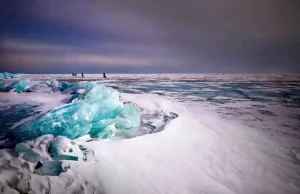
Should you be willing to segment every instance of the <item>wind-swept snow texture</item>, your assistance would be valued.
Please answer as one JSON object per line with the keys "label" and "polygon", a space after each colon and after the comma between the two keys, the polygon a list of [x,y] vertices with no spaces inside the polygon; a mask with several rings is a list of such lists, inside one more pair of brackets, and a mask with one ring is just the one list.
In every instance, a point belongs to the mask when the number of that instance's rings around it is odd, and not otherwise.
{"label": "wind-swept snow texture", "polygon": [[[142,75],[115,77],[104,80],[95,76],[85,75],[87,81],[77,84],[75,79],[66,75],[24,75],[24,79],[30,78],[30,86],[24,93],[2,92],[0,98],[0,114],[6,116],[0,122],[5,131],[0,133],[4,137],[12,137],[12,131],[28,124],[36,123],[43,129],[61,127],[55,122],[50,126],[50,120],[62,122],[66,118],[66,131],[62,127],[58,133],[36,135],[16,141],[12,149],[0,149],[0,190],[6,193],[98,193],[117,194],[129,193],[133,194],[148,193],[196,194],[200,193],[221,194],[263,194],[268,193],[281,194],[285,193],[294,194],[300,193],[300,159],[298,149],[297,137],[289,135],[284,136],[288,141],[278,141],[278,137],[255,127],[248,127],[243,121],[239,123],[220,117],[219,108],[228,102],[223,100],[224,95],[235,95],[240,104],[239,111],[243,113],[249,105],[259,105],[250,99],[240,100],[243,94],[226,94],[225,91],[231,92],[233,85],[216,83],[226,80],[223,75],[214,75],[214,83],[200,83],[201,75],[166,75],[170,82],[158,77]],[[108,108],[113,104],[117,113],[109,127],[104,128],[107,134],[116,134],[106,137],[99,134],[97,128],[93,130],[94,120],[114,113],[102,112],[97,106],[103,102],[108,103]],[[215,92],[222,95],[212,97],[217,102],[207,101],[191,101],[192,97],[184,93],[193,90],[196,94],[198,85],[206,87],[198,95],[211,95]],[[79,120],[88,121],[92,126],[86,134],[76,135],[76,125],[69,128],[67,123],[79,122]],[[287,83],[294,89],[286,88],[285,93],[291,96],[298,89],[297,77],[282,77],[282,82],[293,80]],[[291,115],[295,115],[298,110],[297,103],[288,102],[293,105]],[[112,86],[124,92],[119,94],[106,86]],[[258,104],[266,106],[271,102],[260,100]],[[272,113],[278,114],[283,110],[272,109]],[[237,78],[230,74],[230,84]],[[278,99],[284,99],[279,88]],[[238,84],[234,84],[236,92],[240,90]],[[104,100],[106,95],[116,100]],[[281,102],[274,100],[276,106],[281,106]],[[261,99],[266,98],[264,93],[259,93]],[[105,126],[106,124],[96,122],[97,126]],[[263,110],[262,107],[252,106],[258,110]],[[8,140],[2,137],[1,144]],[[266,90],[265,84],[258,85]],[[258,122],[268,125],[264,120]],[[296,128],[298,124],[289,123]],[[73,130],[74,134],[64,132]],[[179,78],[184,81],[174,82]],[[93,78],[96,83],[89,83]],[[228,114],[235,111],[228,109]],[[253,97],[248,90],[247,95]],[[100,82],[105,86],[95,84]],[[163,87],[168,88],[168,93]],[[93,115],[97,112],[97,118]],[[224,101],[224,104],[217,104]]]}

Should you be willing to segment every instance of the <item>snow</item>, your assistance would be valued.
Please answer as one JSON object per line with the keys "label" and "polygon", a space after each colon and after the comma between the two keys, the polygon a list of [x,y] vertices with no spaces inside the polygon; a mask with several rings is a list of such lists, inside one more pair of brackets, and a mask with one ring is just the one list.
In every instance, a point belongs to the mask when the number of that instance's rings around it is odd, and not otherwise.
{"label": "snow", "polygon": [[[300,171],[299,158],[295,152],[280,142],[274,140],[272,136],[239,123],[222,119],[218,114],[206,111],[199,105],[167,99],[165,96],[152,94],[129,94],[121,93],[120,100],[134,105],[140,109],[142,121],[163,128],[155,133],[148,134],[128,139],[109,140],[105,139],[92,139],[87,135],[71,141],[59,137],[55,140],[52,136],[42,136],[33,141],[25,142],[35,152],[48,159],[37,169],[38,162],[31,162],[27,161],[13,149],[0,149],[0,187],[3,191],[37,193],[105,193],[109,194],[128,193],[170,193],[174,194],[191,193],[209,193],[222,194],[241,193],[245,194],[284,193],[295,194],[300,193]],[[64,104],[62,100],[71,96],[60,92],[51,94],[45,93],[1,93],[1,101],[16,99],[19,103],[26,102],[34,104],[42,103],[41,109],[45,111]],[[54,152],[59,154],[56,156],[66,155],[79,156],[77,161],[55,159]],[[52,144],[55,150],[49,149]],[[69,152],[71,148],[73,152]],[[42,175],[47,174],[52,176]]]}

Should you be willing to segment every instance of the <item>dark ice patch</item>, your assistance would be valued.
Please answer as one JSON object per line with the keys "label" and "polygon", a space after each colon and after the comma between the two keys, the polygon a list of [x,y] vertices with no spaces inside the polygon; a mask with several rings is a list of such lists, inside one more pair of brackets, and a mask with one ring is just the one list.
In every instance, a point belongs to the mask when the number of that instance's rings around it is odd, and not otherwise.
{"label": "dark ice patch", "polygon": [[36,109],[38,106],[39,105],[20,104],[15,104],[17,105],[12,105],[5,107],[2,109],[0,109],[0,126],[1,130],[0,132],[0,136],[3,136],[10,130],[14,123],[18,122],[21,120],[26,118],[40,113],[40,111]]}
{"label": "dark ice patch", "polygon": [[272,112],[267,110],[263,110],[259,109],[257,111],[264,115],[273,116],[277,116]]}

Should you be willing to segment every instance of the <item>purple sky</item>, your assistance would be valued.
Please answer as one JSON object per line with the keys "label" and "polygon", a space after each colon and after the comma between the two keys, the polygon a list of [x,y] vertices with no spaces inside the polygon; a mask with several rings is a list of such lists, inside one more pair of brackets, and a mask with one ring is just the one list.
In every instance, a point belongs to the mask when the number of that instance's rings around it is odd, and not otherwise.
{"label": "purple sky", "polygon": [[104,72],[113,73],[176,73],[180,72],[207,73],[300,73],[300,0],[212,0],[207,1],[193,0],[92,0],[84,1],[80,0],[66,1],[53,0],[49,1],[33,0],[24,1],[10,0],[0,2],[0,71],[36,73],[66,73],[75,72],[98,73]]}

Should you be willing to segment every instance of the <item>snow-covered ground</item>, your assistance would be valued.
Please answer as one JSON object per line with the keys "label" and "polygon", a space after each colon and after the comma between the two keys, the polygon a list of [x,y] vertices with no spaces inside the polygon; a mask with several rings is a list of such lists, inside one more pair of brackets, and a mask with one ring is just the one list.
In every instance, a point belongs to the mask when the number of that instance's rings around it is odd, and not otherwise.
{"label": "snow-covered ground", "polygon": [[[23,159],[22,155],[16,154],[14,149],[0,149],[0,190],[4,193],[15,193],[19,192],[30,193],[109,193],[113,194],[124,193],[196,193],[243,193],[248,194],[279,193],[300,193],[300,170],[299,139],[297,130],[283,128],[277,125],[288,122],[295,129],[300,128],[294,117],[287,121],[287,116],[282,114],[299,115],[299,102],[295,101],[286,104],[291,106],[285,106],[280,100],[298,99],[293,94],[299,90],[299,76],[281,76],[273,75],[268,77],[261,75],[242,76],[236,75],[112,75],[106,80],[101,79],[101,75],[86,75],[83,80],[66,75],[23,75],[32,79],[30,85],[38,84],[41,80],[53,79],[73,81],[86,81],[93,80],[118,89],[121,93],[121,100],[125,102],[134,102],[141,110],[142,116],[153,115],[157,117],[150,119],[153,125],[162,128],[156,132],[122,140],[95,139],[85,136],[73,141],[72,146],[80,145],[84,147],[86,151],[73,149],[79,155],[85,155],[86,159],[77,161],[64,160],[62,165],[68,169],[57,176],[46,176],[41,174],[36,162],[29,162]],[[12,128],[29,120],[35,119],[54,108],[67,103],[71,95],[58,92],[23,93],[5,92],[0,95],[1,110],[21,111],[18,121],[12,118],[0,121],[4,129]],[[266,100],[269,96],[258,93],[251,95],[251,91],[246,92],[236,97],[237,93],[224,94],[224,90],[230,92],[233,86],[239,91],[242,89],[233,83],[250,83],[255,81],[245,89],[250,90],[254,87],[262,87],[264,91],[268,89],[281,94],[283,89],[291,98],[274,96],[274,100]],[[36,152],[46,157],[50,157],[48,148],[54,137],[48,136],[43,136],[33,141],[27,142]],[[250,112],[247,117],[252,116],[256,110],[260,120],[247,122],[245,114],[233,115],[237,108],[241,113]],[[269,115],[259,114],[259,110],[271,111],[278,116],[274,118]],[[263,124],[270,128],[274,125],[276,133],[265,132]],[[285,83],[292,88],[284,87],[278,83],[276,88],[277,79]],[[225,97],[232,102],[215,101]],[[286,135],[284,131],[293,131],[292,135]],[[225,110],[232,116],[224,117]],[[234,109],[226,109],[220,110],[226,106]],[[30,110],[33,114],[27,113],[24,109]],[[266,82],[271,83],[270,87],[266,87]],[[19,107],[20,103],[29,107]],[[219,92],[212,96],[213,90]],[[274,123],[275,118],[282,119]],[[242,98],[246,93],[249,98]],[[263,100],[259,101],[253,99],[259,98]],[[246,108],[252,106],[252,110]],[[280,128],[282,133],[278,135]],[[186,92],[190,94],[181,95]]]}

